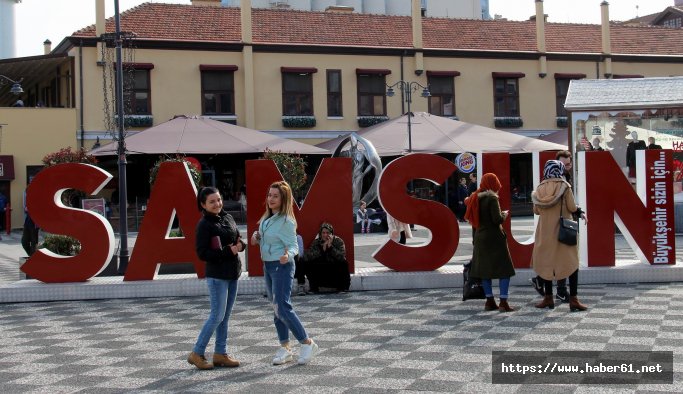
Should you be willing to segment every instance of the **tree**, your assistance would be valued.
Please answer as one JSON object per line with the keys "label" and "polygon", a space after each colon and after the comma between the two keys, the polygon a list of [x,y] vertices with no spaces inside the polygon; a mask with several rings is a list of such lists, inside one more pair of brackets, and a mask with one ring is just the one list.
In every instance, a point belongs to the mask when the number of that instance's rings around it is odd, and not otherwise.
{"label": "tree", "polygon": [[307,176],[305,171],[307,163],[305,161],[300,155],[285,153],[278,151],[272,151],[267,148],[264,152],[263,158],[273,160],[285,180],[290,186],[295,197],[301,197],[300,194],[302,187],[306,184]]}

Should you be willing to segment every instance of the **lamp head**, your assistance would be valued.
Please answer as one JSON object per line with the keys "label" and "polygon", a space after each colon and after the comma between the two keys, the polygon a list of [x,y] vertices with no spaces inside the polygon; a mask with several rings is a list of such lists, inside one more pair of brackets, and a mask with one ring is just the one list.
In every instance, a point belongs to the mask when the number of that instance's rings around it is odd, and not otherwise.
{"label": "lamp head", "polygon": [[15,95],[19,95],[23,93],[24,92],[23,89],[19,83],[14,83],[11,88],[10,91],[11,93]]}
{"label": "lamp head", "polygon": [[421,96],[426,98],[427,97],[431,97],[431,94],[429,90],[425,86],[422,91]]}
{"label": "lamp head", "polygon": [[391,97],[393,97],[395,94],[394,88],[390,87],[387,89],[386,96]]}

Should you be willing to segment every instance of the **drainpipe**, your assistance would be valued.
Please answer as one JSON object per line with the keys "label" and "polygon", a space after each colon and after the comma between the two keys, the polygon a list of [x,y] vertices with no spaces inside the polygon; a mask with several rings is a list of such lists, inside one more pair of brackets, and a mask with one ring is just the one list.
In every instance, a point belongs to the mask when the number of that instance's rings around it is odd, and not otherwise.
{"label": "drainpipe", "polygon": [[256,128],[255,119],[255,110],[254,106],[255,102],[254,71],[253,51],[252,42],[252,4],[251,0],[241,0],[240,14],[241,16],[241,33],[243,45],[244,86],[244,95],[245,127],[254,129]]}
{"label": "drainpipe", "polygon": [[80,40],[79,45],[79,103],[80,111],[79,109],[80,131],[81,131],[80,146],[83,150],[84,146],[84,133],[85,135],[84,126],[84,99],[83,95],[84,89],[83,82],[84,84],[83,71],[83,42],[84,41]]}
{"label": "drainpipe", "polygon": [[[406,54],[406,51],[403,51],[400,56],[400,80],[404,82],[404,58]],[[401,115],[405,114],[405,93],[404,89],[401,89]]]}
{"label": "drainpipe", "polygon": [[604,59],[605,63],[605,75],[604,73],[605,78],[612,78],[611,49],[610,33],[609,14],[609,4],[606,0],[601,3],[602,41],[602,52],[605,57]]}
{"label": "drainpipe", "polygon": [[540,78],[545,78],[547,74],[547,61],[546,54],[545,27],[545,17],[543,4],[543,0],[536,0],[535,4],[536,8],[536,30],[537,46],[537,50],[541,56],[539,58],[539,72],[538,74]]}

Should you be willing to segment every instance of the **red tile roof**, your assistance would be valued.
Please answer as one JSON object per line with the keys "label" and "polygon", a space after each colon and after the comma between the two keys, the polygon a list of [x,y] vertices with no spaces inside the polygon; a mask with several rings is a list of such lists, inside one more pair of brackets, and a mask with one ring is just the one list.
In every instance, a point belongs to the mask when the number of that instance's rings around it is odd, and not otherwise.
{"label": "red tile roof", "polygon": [[[315,12],[267,9],[252,9],[253,39],[254,44],[402,48],[412,48],[412,25],[410,17],[347,13]],[[139,38],[179,41],[241,42],[239,9],[231,7],[200,7],[188,5],[145,3],[121,14],[122,30],[135,32]],[[536,27],[534,21],[477,20],[436,18],[423,18],[423,43],[425,49],[536,52]],[[628,26],[611,24],[612,54],[659,55],[683,55],[683,29],[643,26]],[[548,53],[601,53],[601,25],[546,23],[546,48]],[[95,29],[93,25],[75,32],[74,36],[95,37]],[[107,31],[112,32],[114,28],[113,18],[107,21]]]}

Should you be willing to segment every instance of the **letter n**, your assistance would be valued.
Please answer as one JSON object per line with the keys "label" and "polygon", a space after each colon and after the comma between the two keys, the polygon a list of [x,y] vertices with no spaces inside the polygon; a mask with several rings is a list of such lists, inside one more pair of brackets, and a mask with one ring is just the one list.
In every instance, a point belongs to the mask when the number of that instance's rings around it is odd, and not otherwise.
{"label": "letter n", "polygon": [[[344,241],[350,273],[354,271],[353,206],[352,199],[351,158],[325,158],[322,163],[310,187],[304,203],[300,209],[295,202],[294,210],[297,222],[297,232],[303,237],[304,245],[307,249],[319,231],[320,226],[324,221],[333,225],[335,234]],[[247,192],[247,215],[248,239],[253,232],[258,229],[258,223],[265,210],[265,201],[270,185],[274,182],[283,180],[282,176],[272,160],[250,160],[246,162]],[[250,276],[263,276],[263,266],[258,245],[252,246],[249,242],[248,257],[248,270]]]}
{"label": "letter n", "polygon": [[[588,266],[615,266],[615,222],[631,247],[642,262],[653,263],[657,248],[654,216],[656,212],[655,206],[664,207],[666,220],[669,224],[665,243],[672,248],[668,255],[672,264],[675,260],[673,204],[671,174],[672,156],[671,151],[647,150],[637,152],[637,193],[609,152],[578,152],[579,163],[578,190],[581,202],[585,201],[585,208],[588,219],[586,231],[580,231],[580,238],[582,261],[587,261]],[[655,178],[654,164],[657,159],[661,160],[667,175],[664,179],[666,201],[657,206],[654,189]]]}
{"label": "letter n", "polygon": [[[160,165],[147,208],[131,258],[124,277],[124,281],[147,280],[153,280],[158,270],[160,264],[193,263],[198,276],[204,278],[204,264],[199,260],[195,250],[195,227],[201,217],[196,204],[197,191],[186,164],[182,162],[165,162]],[[183,236],[179,238],[169,238],[169,232],[176,214]]]}

